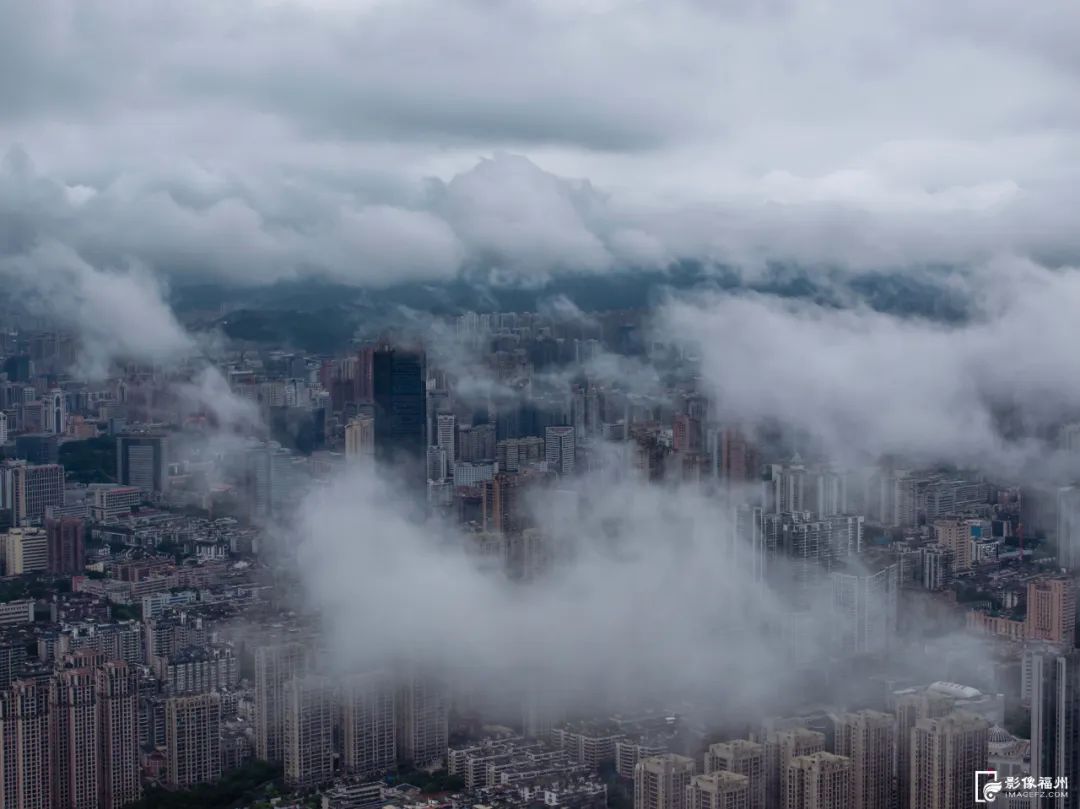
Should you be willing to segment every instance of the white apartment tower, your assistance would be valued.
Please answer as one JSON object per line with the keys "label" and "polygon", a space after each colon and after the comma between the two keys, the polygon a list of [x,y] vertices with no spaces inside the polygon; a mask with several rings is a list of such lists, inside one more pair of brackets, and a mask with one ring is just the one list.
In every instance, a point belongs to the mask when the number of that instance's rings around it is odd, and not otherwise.
{"label": "white apartment tower", "polygon": [[10,688],[0,692],[0,805],[6,809],[50,809],[53,805],[51,792],[48,699],[48,687],[30,679],[13,682]]}
{"label": "white apartment tower", "polygon": [[953,707],[953,699],[945,695],[928,692],[916,692],[902,695],[895,704],[896,728],[896,747],[897,805],[898,809],[910,809],[911,776],[912,731],[921,720],[943,717],[951,712]]}
{"label": "white apartment tower", "polygon": [[117,660],[104,663],[95,672],[98,707],[98,732],[101,744],[99,785],[101,798],[100,809],[119,809],[139,799],[141,795],[138,702],[139,679],[138,672],[123,661]]}
{"label": "white apartment tower", "polygon": [[899,587],[899,563],[892,563],[873,572],[861,570],[831,573],[834,611],[834,634],[839,651],[849,655],[884,655],[893,642],[897,632]]}
{"label": "white apartment tower", "polygon": [[303,672],[306,661],[306,649],[299,643],[288,643],[261,647],[255,650],[254,660],[256,724],[255,752],[259,759],[271,762],[283,762],[282,726],[284,711],[284,683]]}
{"label": "white apartment tower", "polygon": [[852,714],[845,714],[838,718],[835,724],[834,752],[851,760],[852,768],[851,790],[852,798],[850,809],[889,809],[895,791],[894,786],[896,747],[896,720],[892,715],[874,711],[866,710]]}
{"label": "white apartment tower", "polygon": [[810,755],[825,751],[825,739],[824,734],[800,726],[786,730],[770,733],[766,738],[764,746],[765,756],[764,762],[765,782],[765,807],[780,807],[785,793],[785,780],[789,765],[797,757]]}
{"label": "white apartment tower", "polygon": [[96,807],[98,799],[99,753],[98,707],[94,672],[92,668],[74,668],[57,673],[50,690],[49,721],[50,750],[52,773],[53,800],[57,806]]}
{"label": "white apartment tower", "polygon": [[749,809],[749,779],[745,776],[726,771],[718,771],[713,773],[694,777],[690,784],[686,789],[685,809]]}
{"label": "white apartment tower", "polygon": [[786,773],[784,796],[781,809],[851,809],[852,762],[845,757],[823,752],[813,754],[795,757],[788,766]]}
{"label": "white apartment tower", "polygon": [[448,722],[448,710],[445,689],[436,679],[409,671],[397,690],[395,710],[396,729],[395,733],[399,763],[409,762],[418,768],[438,763],[445,759],[447,750]]}
{"label": "white apartment tower", "polygon": [[711,745],[705,755],[705,770],[707,774],[724,771],[747,777],[747,809],[765,809],[765,749],[763,745],[750,741],[741,739]]}
{"label": "white apartment tower", "polygon": [[283,737],[285,782],[293,788],[306,788],[329,782],[333,777],[333,734],[335,699],[334,689],[327,678],[319,676],[306,676],[289,680],[284,687],[284,708]]}
{"label": "white apartment tower", "polygon": [[1080,568],[1080,487],[1068,486],[1059,489],[1057,495],[1057,532],[1058,566],[1067,570],[1074,571]]}
{"label": "white apartment tower", "polygon": [[683,756],[669,753],[659,756],[650,757],[640,760],[634,769],[634,809],[686,809],[687,790],[696,772],[696,765],[693,759]]}
{"label": "white apartment tower", "polygon": [[373,462],[375,449],[375,434],[374,417],[370,415],[359,415],[351,420],[345,427],[345,451],[347,462],[354,463],[362,462],[366,463]]}
{"label": "white apartment tower", "polygon": [[456,417],[452,414],[437,414],[436,419],[436,445],[445,452],[448,464],[451,468],[457,459],[456,450]]}
{"label": "white apartment tower", "polygon": [[67,419],[66,400],[62,390],[52,388],[45,397],[44,424],[44,431],[60,435],[65,432]]}
{"label": "white apartment tower", "polygon": [[913,729],[910,765],[910,809],[966,809],[974,805],[975,795],[974,772],[987,770],[989,723],[980,717],[958,712],[941,718],[920,720]]}
{"label": "white apartment tower", "polygon": [[166,702],[166,740],[167,754],[166,783],[173,788],[184,788],[215,781],[221,776],[222,768],[220,742],[220,697],[216,694],[170,697]]}
{"label": "white apartment tower", "polygon": [[380,775],[392,769],[396,763],[395,716],[395,698],[393,684],[389,676],[380,671],[351,676],[343,683],[341,700],[343,739],[343,767],[351,773],[366,776]]}
{"label": "white apartment tower", "polygon": [[48,538],[46,532],[39,528],[27,528],[13,528],[0,538],[3,543],[4,571],[5,575],[22,575],[47,571],[49,565]]}
{"label": "white apartment tower", "polygon": [[548,469],[562,475],[568,475],[574,471],[576,457],[575,428],[570,426],[548,426],[545,432],[545,457]]}

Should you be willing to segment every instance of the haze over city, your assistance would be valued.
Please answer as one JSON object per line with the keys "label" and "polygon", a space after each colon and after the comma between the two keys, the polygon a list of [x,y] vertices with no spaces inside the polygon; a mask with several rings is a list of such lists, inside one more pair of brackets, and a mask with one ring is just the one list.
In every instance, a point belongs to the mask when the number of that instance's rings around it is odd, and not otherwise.
{"label": "haze over city", "polygon": [[1076,634],[1080,531],[1080,303],[1078,7],[1073,3],[627,0],[260,0],[120,3],[103,0],[0,0],[0,744],[2,809],[301,809],[928,809],[1080,807],[1080,662]]}

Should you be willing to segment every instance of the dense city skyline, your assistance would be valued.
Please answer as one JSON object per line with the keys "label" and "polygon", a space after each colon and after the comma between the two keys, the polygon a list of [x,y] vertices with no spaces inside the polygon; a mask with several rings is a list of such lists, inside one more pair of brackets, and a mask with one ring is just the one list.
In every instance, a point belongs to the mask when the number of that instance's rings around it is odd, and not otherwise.
{"label": "dense city skyline", "polygon": [[0,692],[0,809],[931,809],[1080,807],[1080,354],[1074,348],[1080,297],[1080,238],[1074,225],[1080,145],[1075,4],[934,3],[653,0],[261,0],[119,3],[108,0],[0,0]]}

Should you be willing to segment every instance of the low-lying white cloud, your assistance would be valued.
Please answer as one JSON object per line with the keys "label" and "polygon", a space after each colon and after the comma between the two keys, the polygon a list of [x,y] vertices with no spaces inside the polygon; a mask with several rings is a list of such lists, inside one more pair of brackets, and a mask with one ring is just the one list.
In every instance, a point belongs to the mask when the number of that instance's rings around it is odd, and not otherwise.
{"label": "low-lying white cloud", "polygon": [[1080,271],[1069,269],[1054,271],[1016,260],[984,268],[969,278],[975,308],[970,321],[948,324],[898,316],[859,307],[842,309],[760,295],[698,296],[670,301],[659,315],[657,329],[667,339],[692,343],[699,354],[705,390],[713,398],[718,418],[739,422],[774,419],[818,436],[832,452],[849,460],[874,460],[886,453],[928,462],[947,461],[1014,466],[1043,455],[1057,425],[1080,417],[1080,358],[1074,350],[1075,322],[1071,314],[1080,304]]}

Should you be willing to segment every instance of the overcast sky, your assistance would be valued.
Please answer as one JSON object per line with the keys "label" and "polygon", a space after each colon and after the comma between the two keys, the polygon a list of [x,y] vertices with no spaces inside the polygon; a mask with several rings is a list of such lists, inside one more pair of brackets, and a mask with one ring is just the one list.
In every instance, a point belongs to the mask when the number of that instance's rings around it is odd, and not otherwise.
{"label": "overcast sky", "polygon": [[96,266],[137,262],[172,277],[216,277],[257,283],[311,272],[361,284],[451,277],[464,268],[498,279],[527,282],[559,270],[601,272],[624,266],[663,266],[677,257],[734,263],[750,273],[770,258],[836,264],[857,270],[938,263],[975,265],[1008,254],[1061,264],[1076,257],[1080,99],[1080,5],[1066,0],[965,2],[857,0],[808,1],[460,0],[256,0],[117,3],[112,0],[0,0],[0,235],[0,252],[24,253],[31,244],[60,241]]}
{"label": "overcast sky", "polygon": [[850,312],[748,297],[682,299],[662,308],[655,320],[663,338],[699,342],[706,382],[729,418],[793,418],[858,451],[928,450],[968,458],[994,451],[1004,413],[1026,422],[1026,437],[1080,416],[1072,323],[1080,286],[1080,121],[1080,4],[1066,0],[965,2],[857,0],[649,0],[346,0],[0,1],[0,274],[19,301],[81,330],[87,368],[102,372],[114,358],[176,359],[197,345],[170,313],[163,290],[184,280],[266,283],[289,278],[324,277],[364,286],[455,278],[460,272],[485,282],[531,284],[561,272],[600,273],[694,259],[756,273],[770,260],[795,262],[810,272],[960,269],[952,283],[970,305],[971,322],[949,327],[866,312],[854,301]]}
{"label": "overcast sky", "polygon": [[[164,303],[163,285],[208,278],[250,284],[317,275],[360,285],[452,278],[464,271],[492,282],[533,283],[554,273],[664,267],[679,258],[721,263],[755,274],[770,259],[851,271],[958,266],[978,309],[971,321],[954,327],[751,296],[699,297],[662,306],[655,325],[665,337],[699,343],[704,388],[731,423],[770,416],[819,433],[839,457],[906,451],[922,461],[948,457],[1022,468],[1044,449],[1030,441],[1064,419],[1080,419],[1080,361],[1074,349],[1080,273],[1059,271],[1080,256],[1080,50],[1077,0],[431,0],[0,0],[0,271],[5,291],[80,331],[86,367],[103,375],[114,359],[178,360],[198,347]],[[608,679],[608,689],[726,681],[733,700],[790,688],[783,650],[745,641],[722,645],[695,643],[722,618],[715,597],[727,589],[780,624],[781,609],[721,560],[712,530],[724,520],[693,494],[615,485],[580,527],[584,538],[603,538],[614,516],[632,554],[616,578],[606,559],[589,556],[555,588],[511,596],[479,578],[459,556],[433,557],[428,534],[402,521],[385,489],[346,479],[306,504],[298,531],[313,563],[301,567],[317,605],[360,653],[388,645],[384,636],[357,634],[354,618],[384,611],[388,583],[428,592],[394,613],[387,628],[441,652],[447,639],[500,652],[491,669],[525,660]],[[213,372],[196,379],[185,394],[234,424],[246,416]],[[1019,408],[1030,429],[1014,441],[1003,439],[996,419]],[[670,513],[696,519],[695,532],[671,532]],[[432,604],[447,605],[448,620],[431,622]]]}

